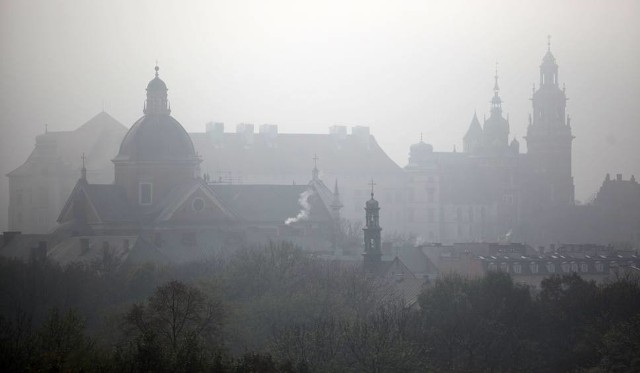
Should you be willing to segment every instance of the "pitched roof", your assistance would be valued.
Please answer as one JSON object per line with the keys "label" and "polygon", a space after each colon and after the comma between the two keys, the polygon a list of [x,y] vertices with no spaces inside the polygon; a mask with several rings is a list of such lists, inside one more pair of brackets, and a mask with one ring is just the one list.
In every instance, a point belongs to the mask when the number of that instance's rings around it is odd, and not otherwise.
{"label": "pitched roof", "polygon": [[97,217],[101,222],[117,222],[130,221],[134,220],[134,213],[128,202],[125,190],[122,186],[109,184],[88,184],[83,180],[79,180],[67,200],[58,218],[58,222],[63,223],[67,221],[66,217],[76,217],[73,210],[75,204],[84,196],[89,205],[84,207],[90,209]]}
{"label": "pitched roof", "polygon": [[[82,163],[81,156],[84,152],[86,159],[86,167],[91,175],[93,170],[100,170],[112,167],[110,160],[117,154],[117,150],[123,137],[128,129],[105,112],[101,112],[92,118],[74,131],[63,131],[49,132],[37,136],[35,147],[24,164],[7,174],[8,177],[32,175],[39,165],[45,165],[48,172],[59,174],[63,172],[70,173],[77,173]],[[110,182],[110,180],[91,180],[101,182]]]}
{"label": "pitched roof", "polygon": [[203,159],[202,170],[211,174],[212,180],[224,179],[229,175],[243,182],[255,182],[241,179],[253,175],[269,175],[274,178],[288,177],[292,175],[310,175],[311,159],[315,153],[321,161],[322,168],[338,175],[366,175],[367,179],[373,175],[402,174],[402,169],[390,159],[380,147],[373,136],[364,137],[353,135],[338,136],[326,134],[278,134],[274,135],[263,133],[245,135],[241,133],[190,133],[196,149]]}
{"label": "pitched roof", "polygon": [[310,209],[308,219],[312,221],[326,221],[332,217],[326,207],[317,196],[314,188],[306,185],[246,185],[214,184],[209,186],[222,201],[225,205],[233,209],[239,217],[246,221],[253,222],[284,222],[289,218],[296,217],[303,208],[300,199],[305,191],[314,191],[308,198]]}

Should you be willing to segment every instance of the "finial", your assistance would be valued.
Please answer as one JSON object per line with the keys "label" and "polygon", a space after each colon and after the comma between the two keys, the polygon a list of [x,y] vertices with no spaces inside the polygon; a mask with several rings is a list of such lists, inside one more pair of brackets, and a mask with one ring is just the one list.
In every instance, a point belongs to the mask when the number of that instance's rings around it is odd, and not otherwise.
{"label": "finial", "polygon": [[373,200],[374,196],[374,187],[376,184],[374,182],[373,178],[372,178],[369,184],[371,187],[371,197]]}
{"label": "finial", "polygon": [[314,161],[314,169],[318,168],[317,167],[317,160],[319,160],[319,158],[318,158],[316,153],[314,153],[314,157],[312,158]]}
{"label": "finial", "polygon": [[158,60],[156,60],[155,73],[155,75],[156,79],[159,75],[158,70],[159,72]]}
{"label": "finial", "polygon": [[420,141],[422,144],[423,140],[423,134],[421,131],[420,136]]}
{"label": "finial", "polygon": [[48,132],[48,124],[45,123],[45,134],[49,133]]}
{"label": "finial", "polygon": [[547,42],[548,46],[548,52],[550,52],[550,45],[551,39],[551,35],[548,35],[548,44]]}
{"label": "finial", "polygon": [[454,143],[453,148],[453,153],[457,153],[456,145]]}

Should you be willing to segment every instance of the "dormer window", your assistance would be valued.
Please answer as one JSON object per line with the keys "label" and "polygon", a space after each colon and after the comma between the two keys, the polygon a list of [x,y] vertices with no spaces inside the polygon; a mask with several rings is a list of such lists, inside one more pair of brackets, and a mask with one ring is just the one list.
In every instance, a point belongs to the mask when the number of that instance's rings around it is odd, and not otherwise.
{"label": "dormer window", "polygon": [[142,205],[151,205],[152,203],[152,183],[146,182],[143,182],[139,183],[139,204]]}

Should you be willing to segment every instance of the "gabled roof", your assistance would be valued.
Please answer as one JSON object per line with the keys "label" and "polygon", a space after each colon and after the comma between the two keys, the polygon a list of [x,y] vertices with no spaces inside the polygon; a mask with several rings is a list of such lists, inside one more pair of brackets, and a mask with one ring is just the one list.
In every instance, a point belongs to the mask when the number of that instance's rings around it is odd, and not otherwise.
{"label": "gabled roof", "polygon": [[[62,209],[58,219],[58,223],[63,223],[78,217],[74,209],[84,209],[85,217],[90,212],[101,222],[121,222],[134,220],[134,214],[128,202],[124,188],[117,185],[89,184],[85,181],[81,179],[77,183]],[[80,206],[76,206],[81,201],[86,201],[86,205]]]}
{"label": "gabled roof", "polygon": [[206,185],[201,179],[195,179],[184,183],[176,187],[170,192],[168,196],[164,198],[162,203],[159,207],[159,213],[155,220],[157,222],[170,220],[174,213],[195,193],[199,191],[208,199],[209,203],[216,207],[227,219],[232,220],[238,219],[237,215],[233,210],[233,206],[228,206],[223,203],[213,190]]}
{"label": "gabled roof", "polygon": [[[58,174],[63,173],[78,172],[82,164],[81,156],[84,152],[86,159],[86,166],[89,171],[106,169],[112,166],[110,161],[117,153],[118,148],[127,128],[105,112],[101,112],[85,123],[74,131],[61,131],[49,132],[37,136],[35,147],[24,164],[7,174],[8,177],[33,175],[37,171],[39,166],[43,166],[49,172]],[[109,180],[98,180],[102,182],[109,182]]]}
{"label": "gabled roof", "polygon": [[296,217],[303,208],[300,203],[301,196],[307,191],[313,191],[308,200],[310,207],[308,221],[327,221],[331,219],[330,213],[315,191],[313,187],[305,185],[244,185],[214,184],[209,186],[225,205],[233,209],[241,219],[250,222],[279,222],[284,223],[289,218]]}

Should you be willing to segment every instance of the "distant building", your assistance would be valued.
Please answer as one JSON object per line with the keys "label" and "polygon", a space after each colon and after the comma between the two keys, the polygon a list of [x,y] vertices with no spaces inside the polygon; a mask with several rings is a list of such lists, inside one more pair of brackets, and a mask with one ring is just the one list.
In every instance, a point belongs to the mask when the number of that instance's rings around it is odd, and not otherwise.
{"label": "distant building", "polygon": [[614,279],[627,273],[640,274],[640,258],[637,251],[609,246],[591,244],[551,246],[548,250],[543,247],[535,249],[528,245],[518,244],[459,243],[451,245],[425,245],[420,248],[437,267],[440,275],[457,274],[471,278],[481,277],[491,271],[499,271],[509,273],[515,282],[526,284],[535,287],[539,287],[543,279],[555,275],[568,275],[576,273],[586,280],[593,280],[597,282],[603,282]]}
{"label": "distant building", "polygon": [[82,155],[86,160],[85,166],[90,179],[99,183],[109,183],[113,181],[113,173],[110,160],[117,151],[123,136],[128,130],[106,112],[102,112],[74,131],[48,132],[37,136],[35,147],[24,164],[7,174],[9,181],[9,199],[10,203],[8,212],[9,230],[33,233],[47,233],[56,226],[56,219],[74,185],[83,162]]}
{"label": "distant building", "polygon": [[[191,260],[212,254],[226,247],[237,247],[243,244],[262,243],[272,240],[287,240],[308,248],[330,251],[341,206],[337,185],[333,192],[319,179],[317,167],[313,169],[311,182],[297,185],[262,185],[211,183],[200,175],[200,159],[187,132],[170,114],[166,84],[159,78],[156,66],[156,77],[147,85],[147,97],[143,116],[133,124],[122,140],[118,153],[113,159],[115,174],[112,184],[96,184],[90,180],[84,162],[81,171],[81,175],[59,213],[57,228],[51,234],[38,237],[45,244],[39,246],[46,256],[59,262],[88,261],[108,252],[122,260],[172,262]],[[27,257],[26,249],[19,253],[18,245],[23,237],[11,232],[2,251],[7,256]]]}
{"label": "distant building", "polygon": [[422,141],[411,146],[409,161],[405,169],[407,173],[407,229],[419,235],[420,241],[449,243],[458,242],[486,242],[515,239],[537,242],[547,238],[539,230],[533,229],[559,210],[571,208],[574,203],[574,189],[571,171],[571,144],[573,139],[569,118],[565,116],[566,97],[564,89],[559,88],[558,67],[549,47],[540,67],[540,87],[532,93],[533,113],[527,131],[527,153],[520,153],[518,141],[513,137],[509,142],[510,130],[509,119],[504,117],[496,72],[489,118],[485,118],[482,125],[475,113],[463,140],[463,152],[435,152],[432,146]]}

